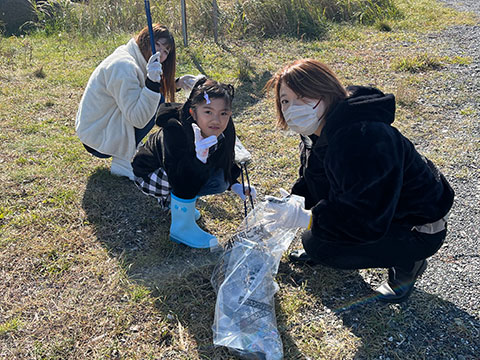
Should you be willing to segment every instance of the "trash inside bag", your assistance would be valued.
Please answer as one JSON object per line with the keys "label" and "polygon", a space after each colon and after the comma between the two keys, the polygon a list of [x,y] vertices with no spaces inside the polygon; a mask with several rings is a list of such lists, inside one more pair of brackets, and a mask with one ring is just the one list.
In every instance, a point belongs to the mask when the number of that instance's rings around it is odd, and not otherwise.
{"label": "trash inside bag", "polygon": [[[298,229],[288,229],[279,227],[269,233],[265,228],[266,222],[264,218],[267,201],[261,203],[248,214],[222,254],[213,272],[211,282],[217,294],[213,331],[214,345],[227,347],[230,351],[245,359],[256,359],[275,360],[283,358],[283,345],[277,326],[274,305],[274,295],[279,288],[275,280],[282,254],[286,251],[294,238]],[[289,201],[304,203],[304,198],[292,195],[285,198],[285,202]]]}

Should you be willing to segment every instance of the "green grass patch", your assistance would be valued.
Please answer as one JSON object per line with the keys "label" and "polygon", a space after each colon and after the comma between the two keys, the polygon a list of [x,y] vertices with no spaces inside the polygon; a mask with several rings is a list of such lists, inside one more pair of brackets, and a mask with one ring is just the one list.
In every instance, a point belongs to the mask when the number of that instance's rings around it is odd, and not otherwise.
{"label": "green grass patch", "polygon": [[38,271],[43,274],[50,275],[60,275],[64,272],[70,269],[73,264],[73,261],[68,254],[63,253],[63,252],[56,249],[52,249],[46,253],[41,256],[41,261],[38,267]]}
{"label": "green grass patch", "polygon": [[23,325],[21,320],[17,317],[0,324],[0,337],[1,337],[9,333],[13,333],[20,329]]}
{"label": "green grass patch", "polygon": [[409,0],[396,0],[395,3],[398,9],[404,16],[398,19],[395,23],[396,28],[408,31],[417,31],[422,32],[442,30],[449,26],[456,25],[459,20],[464,23],[473,25],[478,22],[475,15],[471,13],[458,13],[453,8],[441,6],[436,0],[416,0],[413,8],[413,3]]}
{"label": "green grass patch", "polygon": [[469,57],[456,56],[450,59],[450,63],[455,64],[465,65],[469,65],[472,63],[472,59],[473,58]]}
{"label": "green grass patch", "polygon": [[478,112],[472,107],[469,107],[462,109],[460,112],[461,115],[468,116],[472,116],[476,114]]}
{"label": "green grass patch", "polygon": [[413,73],[426,71],[431,70],[437,70],[441,68],[445,62],[445,60],[437,56],[432,55],[428,54],[421,54],[413,57],[407,57],[398,59],[393,63],[392,68],[397,71],[403,71]]}

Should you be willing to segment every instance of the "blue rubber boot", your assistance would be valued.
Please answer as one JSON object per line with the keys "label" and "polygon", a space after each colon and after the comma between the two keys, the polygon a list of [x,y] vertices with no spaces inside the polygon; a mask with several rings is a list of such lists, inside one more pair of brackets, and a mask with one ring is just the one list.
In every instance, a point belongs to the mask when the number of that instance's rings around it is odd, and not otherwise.
{"label": "blue rubber boot", "polygon": [[190,199],[183,199],[176,197],[172,192],[171,197],[171,215],[170,238],[173,242],[181,243],[196,248],[210,248],[218,245],[218,241],[216,237],[202,230],[195,222],[195,208],[196,198]]}
{"label": "blue rubber boot", "polygon": [[[195,221],[197,221],[201,218],[201,214],[199,210],[195,208],[195,216],[194,214]],[[169,204],[169,209],[171,209],[171,207]]]}
{"label": "blue rubber boot", "polygon": [[195,208],[195,213],[194,217],[195,221],[197,221],[201,218],[201,214],[199,210]]}

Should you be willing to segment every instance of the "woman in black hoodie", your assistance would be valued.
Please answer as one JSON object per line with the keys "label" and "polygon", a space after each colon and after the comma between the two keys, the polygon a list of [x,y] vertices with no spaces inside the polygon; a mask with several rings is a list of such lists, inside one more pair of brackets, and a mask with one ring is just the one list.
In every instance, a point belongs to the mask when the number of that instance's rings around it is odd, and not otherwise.
{"label": "woman in black hoodie", "polygon": [[427,268],[426,258],[438,251],[446,236],[446,219],[453,202],[454,192],[445,178],[431,162],[416,151],[414,145],[393,126],[395,111],[395,97],[391,94],[385,94],[376,88],[356,86],[344,88],[334,73],[324,64],[312,59],[302,59],[285,66],[267,83],[267,88],[274,90],[277,110],[277,124],[284,129],[289,128],[301,135],[301,163],[298,179],[293,186],[291,193],[305,197],[305,208],[279,206],[272,201],[270,220],[277,226],[307,228],[302,237],[303,249],[290,253],[290,261],[301,263],[320,264],[343,269],[388,268],[388,280],[376,290],[381,301],[398,303],[406,300],[411,293],[416,280]]}

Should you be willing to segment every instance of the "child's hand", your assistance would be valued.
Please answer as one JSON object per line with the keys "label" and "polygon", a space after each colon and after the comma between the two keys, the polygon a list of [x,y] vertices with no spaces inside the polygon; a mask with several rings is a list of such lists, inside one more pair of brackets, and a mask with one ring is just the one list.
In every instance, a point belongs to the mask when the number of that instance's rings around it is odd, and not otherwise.
{"label": "child's hand", "polygon": [[205,164],[208,158],[209,148],[215,145],[218,141],[216,136],[212,135],[206,138],[202,137],[200,128],[195,124],[191,124],[194,131],[195,139],[195,143],[196,157]]}
{"label": "child's hand", "polygon": [[246,197],[247,196],[251,195],[252,199],[256,199],[256,190],[254,186],[252,184],[250,187],[250,192],[248,187],[246,185],[243,189],[241,184],[239,183],[235,183],[231,185],[231,190],[235,193],[244,201],[245,201]]}

